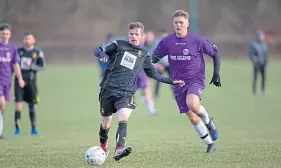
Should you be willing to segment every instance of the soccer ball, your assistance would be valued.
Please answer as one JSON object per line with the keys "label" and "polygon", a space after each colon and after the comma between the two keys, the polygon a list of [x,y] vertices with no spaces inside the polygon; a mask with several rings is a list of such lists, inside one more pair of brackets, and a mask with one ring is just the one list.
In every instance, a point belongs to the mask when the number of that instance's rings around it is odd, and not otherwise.
{"label": "soccer ball", "polygon": [[88,148],[86,152],[85,153],[85,158],[88,164],[92,166],[99,166],[103,164],[106,158],[106,154],[103,149],[97,146],[93,146],[89,148]]}

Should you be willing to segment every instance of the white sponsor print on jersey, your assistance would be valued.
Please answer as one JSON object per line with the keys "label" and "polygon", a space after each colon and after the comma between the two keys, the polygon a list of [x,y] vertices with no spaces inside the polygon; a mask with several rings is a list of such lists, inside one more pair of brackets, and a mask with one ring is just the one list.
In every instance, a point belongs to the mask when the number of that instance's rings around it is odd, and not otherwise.
{"label": "white sponsor print on jersey", "polygon": [[122,59],[120,63],[120,65],[121,65],[129,69],[133,70],[137,59],[137,56],[134,55],[126,51],[123,55]]}
{"label": "white sponsor print on jersey", "polygon": [[170,55],[170,59],[173,60],[177,60],[182,61],[191,60],[191,56],[189,56],[189,50],[187,49],[183,49],[182,53],[184,54],[182,55],[181,55],[176,56]]}
{"label": "white sponsor print on jersey", "polygon": [[9,58],[11,57],[11,53],[10,52],[6,52],[6,57]]}

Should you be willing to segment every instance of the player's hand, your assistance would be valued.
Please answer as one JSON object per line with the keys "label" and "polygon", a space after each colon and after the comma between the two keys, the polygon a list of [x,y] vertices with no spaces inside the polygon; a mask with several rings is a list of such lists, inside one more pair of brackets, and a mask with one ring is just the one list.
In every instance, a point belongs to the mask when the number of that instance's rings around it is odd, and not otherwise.
{"label": "player's hand", "polygon": [[173,84],[177,85],[181,87],[183,87],[185,84],[185,82],[181,80],[175,80],[177,81],[173,81]]}
{"label": "player's hand", "polygon": [[213,75],[212,79],[209,84],[213,84],[218,87],[222,87],[221,86],[220,76],[218,75]]}
{"label": "player's hand", "polygon": [[25,85],[25,83],[23,79],[19,79],[21,80],[18,80],[19,85],[22,89]]}
{"label": "player's hand", "polygon": [[108,61],[108,57],[106,56],[102,56],[100,59],[100,61],[106,63]]}
{"label": "player's hand", "polygon": [[25,64],[26,66],[30,66],[31,65],[31,61],[26,61]]}

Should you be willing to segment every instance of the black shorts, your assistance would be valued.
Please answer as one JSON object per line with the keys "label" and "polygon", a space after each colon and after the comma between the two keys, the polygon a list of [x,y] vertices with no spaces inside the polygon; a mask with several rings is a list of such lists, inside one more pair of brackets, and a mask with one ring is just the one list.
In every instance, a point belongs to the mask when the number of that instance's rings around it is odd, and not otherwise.
{"label": "black shorts", "polygon": [[35,82],[31,81],[25,81],[25,85],[24,88],[21,88],[18,83],[18,81],[16,78],[15,81],[14,86],[15,102],[23,102],[23,101],[27,103],[38,103],[39,99],[37,87]]}
{"label": "black shorts", "polygon": [[100,111],[101,115],[105,117],[110,116],[114,113],[115,113],[122,108],[136,109],[136,105],[134,101],[134,96],[132,95],[126,95],[115,93],[114,92],[102,89],[101,90],[99,95],[100,107]]}

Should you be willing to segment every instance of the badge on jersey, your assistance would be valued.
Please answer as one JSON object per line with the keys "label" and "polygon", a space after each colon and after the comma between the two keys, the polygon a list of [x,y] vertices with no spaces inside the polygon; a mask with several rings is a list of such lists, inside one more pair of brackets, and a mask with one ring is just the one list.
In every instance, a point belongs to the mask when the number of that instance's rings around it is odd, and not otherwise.
{"label": "badge on jersey", "polygon": [[187,49],[183,49],[183,55],[188,55],[189,54],[189,50]]}
{"label": "badge on jersey", "polygon": [[120,65],[121,65],[129,69],[133,70],[137,59],[137,56],[134,55],[126,51],[123,55],[122,59],[120,63]]}
{"label": "badge on jersey", "polygon": [[7,52],[6,55],[7,58],[11,58],[11,53],[9,52]]}
{"label": "badge on jersey", "polygon": [[138,52],[138,56],[141,57],[142,55],[142,51],[140,49]]}

